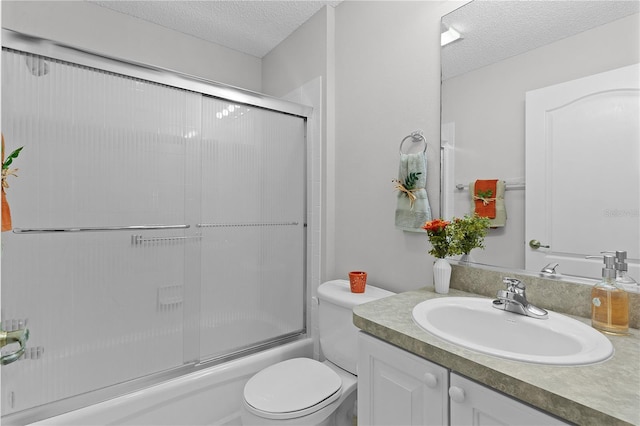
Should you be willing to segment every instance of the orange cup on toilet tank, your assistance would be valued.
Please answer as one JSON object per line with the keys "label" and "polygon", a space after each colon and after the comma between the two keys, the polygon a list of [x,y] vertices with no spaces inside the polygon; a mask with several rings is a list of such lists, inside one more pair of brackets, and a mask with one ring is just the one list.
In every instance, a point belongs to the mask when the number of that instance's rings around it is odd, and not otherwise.
{"label": "orange cup on toilet tank", "polygon": [[353,271],[349,273],[350,288],[352,293],[364,293],[366,284],[367,277],[367,273],[363,271]]}

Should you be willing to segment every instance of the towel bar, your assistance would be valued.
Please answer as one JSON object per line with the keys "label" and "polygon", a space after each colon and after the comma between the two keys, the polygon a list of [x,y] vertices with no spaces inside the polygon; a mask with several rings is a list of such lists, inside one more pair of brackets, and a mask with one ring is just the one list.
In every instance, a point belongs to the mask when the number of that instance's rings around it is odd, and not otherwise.
{"label": "towel bar", "polygon": [[182,225],[143,225],[121,226],[86,227],[62,228],[14,228],[12,232],[17,234],[40,233],[53,233],[76,232],[93,232],[110,231],[133,230],[151,230],[174,229],[185,229],[191,226],[183,223]]}
{"label": "towel bar", "polygon": [[[523,183],[515,184],[511,184],[507,183],[506,185],[505,183],[505,190],[524,190],[525,188],[525,184]],[[458,184],[456,184],[456,189],[461,190],[463,190],[468,189],[468,185]]]}
{"label": "towel bar", "polygon": [[297,226],[300,222],[275,222],[271,223],[202,223],[196,224],[196,227],[252,227],[275,226]]}

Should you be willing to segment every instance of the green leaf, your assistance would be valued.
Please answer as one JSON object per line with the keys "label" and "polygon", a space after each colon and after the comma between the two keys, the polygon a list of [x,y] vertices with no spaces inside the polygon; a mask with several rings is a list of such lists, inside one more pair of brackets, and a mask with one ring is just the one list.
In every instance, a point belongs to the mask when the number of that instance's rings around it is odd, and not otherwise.
{"label": "green leaf", "polygon": [[404,187],[409,190],[414,189],[415,185],[419,179],[419,175],[423,173],[420,172],[410,172],[406,178],[405,177]]}
{"label": "green leaf", "polygon": [[493,196],[493,192],[491,189],[487,189],[489,190],[481,191],[482,190],[477,191],[477,196],[483,198],[490,198]]}
{"label": "green leaf", "polygon": [[12,164],[13,160],[14,159],[18,157],[21,151],[24,147],[24,146],[15,150],[8,156],[4,162],[2,168],[3,166],[3,169],[9,168],[7,167]]}

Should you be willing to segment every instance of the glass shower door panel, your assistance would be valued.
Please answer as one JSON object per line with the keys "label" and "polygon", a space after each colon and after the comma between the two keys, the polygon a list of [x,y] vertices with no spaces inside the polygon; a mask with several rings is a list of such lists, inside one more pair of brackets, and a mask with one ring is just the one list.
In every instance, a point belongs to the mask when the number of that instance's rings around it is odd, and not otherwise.
{"label": "glass shower door panel", "polygon": [[298,117],[203,97],[202,182],[202,225],[200,358],[204,360],[239,351],[304,329],[304,245],[305,155],[304,120]]}
{"label": "glass shower door panel", "polygon": [[[2,128],[8,151],[25,146],[14,165],[20,169],[18,178],[12,179],[7,193],[12,212],[14,229],[63,229],[185,223],[185,143],[201,123],[185,113],[185,104],[199,110],[200,95],[164,86],[13,51],[2,51]],[[91,232],[2,233],[2,326],[27,320],[31,334],[26,357],[2,369],[2,415],[91,391],[183,364],[183,330],[184,250],[199,240],[179,239],[186,235],[183,229]]]}

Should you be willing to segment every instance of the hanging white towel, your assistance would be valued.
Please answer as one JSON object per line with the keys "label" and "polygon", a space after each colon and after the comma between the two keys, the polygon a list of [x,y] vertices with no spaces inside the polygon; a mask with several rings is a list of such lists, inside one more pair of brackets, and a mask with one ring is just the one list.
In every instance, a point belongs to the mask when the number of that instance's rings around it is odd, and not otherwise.
{"label": "hanging white towel", "polygon": [[415,197],[414,202],[404,191],[399,191],[397,197],[397,206],[395,214],[395,224],[396,228],[406,231],[413,232],[425,232],[422,228],[425,222],[432,219],[431,211],[426,190],[426,183],[427,167],[426,156],[424,152],[408,154],[400,153],[398,180],[403,185],[410,173],[416,173],[417,179],[414,188],[411,192]]}

